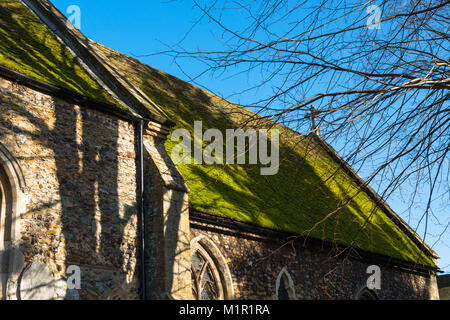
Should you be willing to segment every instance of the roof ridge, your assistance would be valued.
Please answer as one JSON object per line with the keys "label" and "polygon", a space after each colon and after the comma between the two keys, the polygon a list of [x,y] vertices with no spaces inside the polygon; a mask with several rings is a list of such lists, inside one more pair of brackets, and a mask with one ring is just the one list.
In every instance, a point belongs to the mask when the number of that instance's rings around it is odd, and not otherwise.
{"label": "roof ridge", "polygon": [[133,115],[151,119],[157,122],[168,125],[173,125],[173,123],[163,111],[155,104],[151,110],[143,105],[129,89],[124,86],[111,72],[89,46],[88,39],[75,27],[69,28],[65,17],[49,0],[21,0],[26,6],[32,10],[54,35],[60,38],[67,47],[71,49],[76,56],[82,62],[82,67],[88,72],[95,75],[96,79],[103,88],[128,109]]}
{"label": "roof ridge", "polygon": [[[195,89],[200,90],[204,93],[225,102],[234,107],[240,108],[244,110],[253,116],[257,116],[258,117],[251,120],[264,120],[269,122],[272,124],[278,125],[297,134],[304,135],[280,123],[266,117],[264,117],[253,111],[239,104],[230,101],[212,92],[192,84],[173,75],[164,71],[154,67],[144,62],[129,55],[107,46],[95,40],[88,38],[88,41],[92,43],[105,49],[111,53],[117,54],[129,59],[133,60],[138,63],[144,66],[152,69],[167,76],[183,83],[188,86]],[[150,97],[144,93],[148,99],[152,101]]]}
{"label": "roof ridge", "polygon": [[[149,97],[143,93],[140,89],[134,86],[132,87],[126,87],[127,90],[132,91],[132,93],[139,101],[145,105],[147,103],[153,108],[157,109],[161,113],[165,114],[163,110]],[[93,43],[98,46],[100,46],[104,49],[109,51],[110,53],[114,53],[119,54],[126,57],[130,59],[134,59],[126,54],[122,53],[103,44],[89,38],[85,37],[86,41],[89,45]],[[115,77],[123,79],[115,70],[106,63],[107,64],[107,68],[111,73],[115,73]],[[90,47],[90,52],[98,58],[98,59],[103,60],[94,49]],[[138,62],[152,68],[152,67],[140,61],[135,59]]]}

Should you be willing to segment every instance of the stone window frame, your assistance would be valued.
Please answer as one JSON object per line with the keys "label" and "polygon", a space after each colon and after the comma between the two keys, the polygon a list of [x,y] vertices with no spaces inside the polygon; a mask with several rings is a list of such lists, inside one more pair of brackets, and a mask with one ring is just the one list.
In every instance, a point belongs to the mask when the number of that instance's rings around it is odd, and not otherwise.
{"label": "stone window frame", "polygon": [[226,260],[224,256],[220,250],[213,241],[204,235],[200,235],[191,240],[190,247],[191,253],[191,257],[196,251],[200,251],[203,256],[207,259],[212,270],[212,271],[217,279],[220,279],[218,286],[222,293],[220,299],[227,300],[234,300],[234,289],[232,277],[231,273]]}
{"label": "stone window frame", "polygon": [[[26,204],[25,190],[26,186],[23,173],[18,162],[9,150],[0,142],[0,182],[1,186],[0,213],[0,268],[5,269],[0,271],[0,297],[10,299],[15,299],[15,287],[18,277],[23,266],[23,256],[18,248],[18,241],[20,237],[21,230],[20,217],[25,212]],[[6,229],[10,235],[8,242],[4,241]],[[5,217],[8,215],[9,224]],[[9,203],[8,207],[4,204]]]}
{"label": "stone window frame", "polygon": [[282,280],[287,279],[287,283],[285,280],[285,287],[288,293],[289,299],[290,300],[296,300],[296,294],[295,289],[294,282],[291,276],[286,267],[283,267],[281,271],[280,271],[276,280],[275,295],[276,300],[279,300],[279,291],[280,285]]}

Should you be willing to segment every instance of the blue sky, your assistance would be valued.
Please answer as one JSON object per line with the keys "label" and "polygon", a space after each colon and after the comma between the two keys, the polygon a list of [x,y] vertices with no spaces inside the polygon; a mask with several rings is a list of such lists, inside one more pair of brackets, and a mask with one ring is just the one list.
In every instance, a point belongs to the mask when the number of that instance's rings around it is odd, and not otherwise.
{"label": "blue sky", "polygon": [[[107,46],[136,58],[154,67],[187,81],[190,80],[173,61],[169,56],[159,55],[143,56],[167,50],[167,45],[173,46],[182,40],[185,47],[193,49],[198,48],[205,48],[212,49],[221,47],[217,40],[221,35],[213,24],[206,21],[196,26],[185,39],[186,33],[198,18],[200,14],[198,10],[194,9],[191,1],[187,0],[170,1],[150,0],[117,1],[95,0],[52,0],[59,10],[68,15],[67,8],[72,5],[78,5],[81,10],[81,30],[86,36]],[[247,78],[243,76],[231,79],[204,77],[199,80],[201,84],[225,98],[230,98],[233,93],[240,91],[248,86]],[[446,272],[450,272],[450,230],[439,239],[435,236],[442,232],[442,226],[436,226],[432,225],[427,236],[427,241],[437,252],[441,257],[439,264]],[[401,214],[406,211],[406,206],[400,199],[400,194],[394,194],[387,202],[408,222],[407,216]],[[191,75],[196,73],[201,65],[193,60],[183,64],[183,71]],[[232,101],[238,103],[252,102],[255,96],[243,95],[238,97],[232,95]],[[442,214],[449,215],[447,203],[439,206]],[[410,226],[415,227],[417,220],[409,220]],[[238,21],[231,21],[237,26]]]}

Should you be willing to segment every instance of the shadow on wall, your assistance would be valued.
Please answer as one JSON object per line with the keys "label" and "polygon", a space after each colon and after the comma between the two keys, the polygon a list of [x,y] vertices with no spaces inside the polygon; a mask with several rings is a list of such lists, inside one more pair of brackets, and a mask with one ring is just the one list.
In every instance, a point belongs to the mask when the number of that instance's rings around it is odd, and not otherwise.
{"label": "shadow on wall", "polygon": [[[134,136],[135,132],[130,130],[128,157],[121,155],[119,160],[119,120],[106,119],[97,113],[68,104],[60,100],[43,98],[43,108],[22,102],[13,102],[7,97],[2,97],[0,107],[0,138],[17,157],[19,162],[24,169],[28,184],[27,191],[30,200],[23,216],[23,233],[21,239],[17,241],[23,254],[25,262],[42,261],[55,273],[65,276],[66,268],[72,265],[81,267],[81,282],[80,299],[118,298],[138,298],[137,237],[136,172]],[[7,231],[3,235],[2,244],[10,241]],[[27,143],[21,144],[15,139],[21,139]],[[1,205],[9,203],[2,198]],[[35,275],[45,278],[42,272]]]}
{"label": "shadow on wall", "polygon": [[165,150],[163,139],[153,137],[148,135],[145,142],[146,149],[144,155],[144,176],[151,179],[146,179],[144,203],[146,219],[145,226],[146,258],[146,270],[147,284],[146,299],[192,299],[192,293],[190,267],[190,237],[188,203],[187,190],[182,178]]}
{"label": "shadow on wall", "polygon": [[[0,197],[1,219],[4,232],[0,234],[0,248],[3,252],[1,261],[2,295],[7,295],[8,283],[12,285],[28,273],[43,282],[34,288],[22,289],[27,298],[26,290],[38,292],[34,298],[48,297],[39,287],[49,287],[50,280],[45,268],[40,268],[37,262],[44,263],[56,276],[56,298],[77,298],[75,294],[67,296],[64,283],[68,266],[74,265],[81,267],[81,288],[79,298],[84,299],[113,298],[134,298],[138,296],[137,242],[136,167],[135,133],[131,127],[131,136],[121,140],[128,142],[128,149],[119,156],[119,121],[74,106],[58,99],[53,100],[29,90],[21,93],[30,93],[13,101],[8,93],[0,95],[0,139],[16,157],[25,172],[27,181],[26,196],[29,200],[26,210],[22,215],[23,233],[16,240],[11,235],[11,226],[16,224],[11,220],[13,209],[6,207],[15,201],[8,198],[8,188],[3,188]],[[54,46],[49,34],[42,39],[36,37],[38,22],[22,23],[28,16],[28,9],[19,4],[11,3],[7,8],[1,7],[0,28],[21,36],[19,40],[7,33],[0,32],[0,47],[2,51],[11,53],[4,62],[8,65],[19,65],[37,78],[83,93],[97,95],[99,99],[104,99],[99,90],[91,87],[96,84],[81,72],[75,58],[69,55],[64,45]],[[16,297],[20,299],[20,290],[13,290]],[[7,180],[3,179],[0,185],[7,186]],[[36,266],[30,267],[30,261],[36,262]]]}
{"label": "shadow on wall", "polygon": [[[112,298],[138,298],[139,293],[138,242],[137,178],[136,133],[131,126],[127,137],[119,136],[119,130],[122,122],[70,104],[59,99],[50,99],[46,96],[22,89],[21,96],[12,101],[10,93],[3,94],[0,86],[0,139],[16,157],[23,168],[29,185],[26,190],[29,202],[22,216],[23,234],[15,241],[23,255],[23,262],[29,267],[31,261],[38,261],[45,264],[53,273],[67,277],[66,271],[69,266],[79,266],[81,270],[81,288],[78,298],[85,299]],[[0,26],[22,36],[21,41],[2,33],[0,44],[3,52],[12,52],[9,63],[25,68],[39,79],[84,93],[92,89],[92,83],[78,74],[76,60],[69,56],[64,46],[47,48],[47,39],[37,42],[32,29],[17,21],[22,12],[12,6],[11,10],[1,9]],[[37,264],[30,272],[38,272],[34,278],[44,279],[46,270]],[[176,245],[177,239],[167,246],[175,252],[165,252],[170,257],[175,257],[180,253]],[[169,220],[164,222],[175,227],[179,224],[176,215],[170,215]],[[35,285],[35,289],[49,286],[50,280]],[[164,267],[176,271],[172,258]],[[177,203],[171,203],[168,212],[179,210]],[[38,56],[29,53],[39,47],[43,47]],[[0,239],[0,244],[9,241],[8,234]],[[73,298],[71,294],[63,293],[58,297]],[[25,271],[22,266],[20,275],[16,278],[20,280]],[[0,198],[0,203],[7,204],[11,202]],[[38,293],[34,298],[43,297],[44,293]],[[93,96],[99,92],[90,92]]]}
{"label": "shadow on wall", "polygon": [[442,275],[438,276],[437,281],[438,281],[438,285],[440,300],[450,300],[450,274],[444,274],[446,275]]}

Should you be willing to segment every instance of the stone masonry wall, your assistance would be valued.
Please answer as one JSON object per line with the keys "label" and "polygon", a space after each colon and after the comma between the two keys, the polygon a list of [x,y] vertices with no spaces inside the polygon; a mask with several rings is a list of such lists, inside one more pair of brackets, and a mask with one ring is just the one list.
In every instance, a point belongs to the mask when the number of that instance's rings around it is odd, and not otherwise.
{"label": "stone masonry wall", "polygon": [[[345,253],[338,257],[331,255],[326,251],[314,250],[303,247],[302,240],[290,242],[274,239],[258,239],[259,235],[244,233],[238,229],[233,230],[208,224],[191,221],[191,239],[201,235],[209,237],[220,250],[227,262],[233,281],[235,299],[276,299],[276,280],[281,270],[285,267],[294,281],[296,299],[354,299],[365,286],[369,276],[366,272],[368,266],[376,263],[366,263],[349,259],[344,259]],[[381,266],[381,290],[375,290],[379,299],[428,299],[432,296],[430,279],[426,277],[398,271]]]}
{"label": "stone masonry wall", "polygon": [[116,298],[138,298],[137,239],[136,168],[135,135],[133,124],[98,112],[77,106],[0,78],[0,141],[18,161],[24,174],[26,185],[25,195],[26,211],[20,218],[21,237],[13,245],[19,248],[25,258],[25,265],[36,260],[43,262],[53,272],[55,279],[64,278],[66,268],[70,265],[81,266],[82,288],[73,296],[83,299]]}

